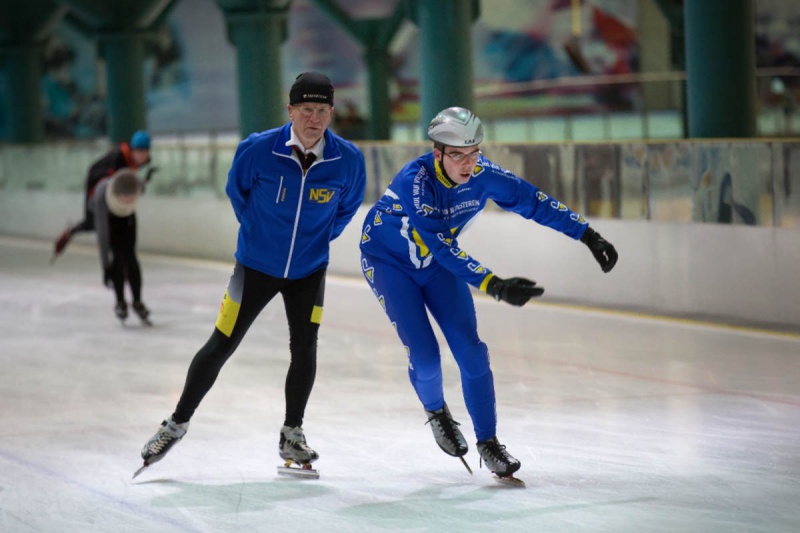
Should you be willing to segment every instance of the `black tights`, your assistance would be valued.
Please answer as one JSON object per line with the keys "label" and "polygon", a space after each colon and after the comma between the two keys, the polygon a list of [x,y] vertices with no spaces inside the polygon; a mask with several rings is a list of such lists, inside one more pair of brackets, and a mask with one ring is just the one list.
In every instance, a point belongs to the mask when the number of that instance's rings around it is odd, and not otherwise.
{"label": "black tights", "polygon": [[302,425],[305,409],[315,380],[317,343],[319,324],[318,316],[323,306],[325,273],[324,269],[298,280],[276,278],[243,266],[237,263],[228,286],[227,297],[241,303],[230,337],[216,327],[207,342],[196,354],[190,365],[182,395],[172,416],[178,424],[190,420],[201,401],[214,384],[224,364],[237,348],[257,316],[278,292],[283,296],[290,336],[289,346],[291,359],[285,384],[285,397],[286,407],[284,424],[293,427]]}
{"label": "black tights", "polygon": [[136,230],[137,226],[135,213],[127,217],[119,217],[109,214],[109,243],[112,254],[111,275],[117,302],[124,302],[124,288],[126,279],[129,285],[134,302],[139,302],[141,298],[142,279],[140,266],[135,251],[137,234]]}

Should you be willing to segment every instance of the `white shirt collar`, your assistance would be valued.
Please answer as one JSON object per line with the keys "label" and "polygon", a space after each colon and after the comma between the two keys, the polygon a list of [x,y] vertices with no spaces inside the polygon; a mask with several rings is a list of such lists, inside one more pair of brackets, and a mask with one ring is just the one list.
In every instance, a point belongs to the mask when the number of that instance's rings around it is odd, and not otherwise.
{"label": "white shirt collar", "polygon": [[290,127],[290,139],[284,144],[287,146],[297,146],[303,153],[307,154],[313,152],[317,159],[322,159],[322,157],[325,145],[325,141],[324,134],[316,144],[309,149],[305,149],[302,143],[295,134],[293,127]]}

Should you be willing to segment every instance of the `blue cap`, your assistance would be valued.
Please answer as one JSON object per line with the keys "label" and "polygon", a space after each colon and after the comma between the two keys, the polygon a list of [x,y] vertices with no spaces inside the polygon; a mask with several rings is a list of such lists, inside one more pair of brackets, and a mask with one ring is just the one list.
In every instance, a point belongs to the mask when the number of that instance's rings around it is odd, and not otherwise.
{"label": "blue cap", "polygon": [[130,147],[134,149],[138,149],[149,150],[151,142],[150,139],[150,135],[146,131],[142,130],[137,130],[133,135],[130,143]]}

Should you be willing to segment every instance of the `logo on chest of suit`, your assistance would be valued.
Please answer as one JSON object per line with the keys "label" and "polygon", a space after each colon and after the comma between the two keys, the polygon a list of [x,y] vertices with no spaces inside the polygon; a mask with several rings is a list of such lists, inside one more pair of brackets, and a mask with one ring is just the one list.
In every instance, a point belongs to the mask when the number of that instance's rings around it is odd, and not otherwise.
{"label": "logo on chest of suit", "polygon": [[328,189],[324,188],[311,188],[309,195],[309,201],[317,203],[326,203],[330,201],[333,197],[335,193],[335,190]]}

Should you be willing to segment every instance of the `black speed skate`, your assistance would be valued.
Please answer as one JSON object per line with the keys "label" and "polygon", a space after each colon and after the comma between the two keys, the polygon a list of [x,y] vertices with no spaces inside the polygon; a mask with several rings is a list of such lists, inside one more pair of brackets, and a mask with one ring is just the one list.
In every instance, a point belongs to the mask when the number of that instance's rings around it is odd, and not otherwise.
{"label": "black speed skate", "polygon": [[435,439],[439,447],[447,454],[459,458],[470,473],[473,472],[462,456],[467,455],[468,447],[466,441],[458,427],[459,423],[453,420],[446,402],[441,409],[434,411],[425,410],[428,420],[425,424],[430,424]]}
{"label": "black speed skate", "polygon": [[152,323],[149,318],[150,312],[148,308],[140,301],[137,301],[132,303],[132,308],[143,324],[148,326],[152,326]]}
{"label": "black speed skate", "polygon": [[114,310],[117,318],[124,322],[128,316],[128,309],[126,301],[119,301],[115,306]]}
{"label": "black speed skate", "polygon": [[307,443],[302,427],[295,427],[283,426],[281,430],[279,444],[279,454],[281,458],[285,460],[284,465],[277,468],[278,474],[300,477],[304,477],[318,479],[319,475],[318,471],[312,468],[311,464],[319,458],[317,452],[310,448]]}
{"label": "black speed skate", "polygon": [[477,449],[480,455],[482,463],[495,474],[495,478],[499,483],[510,486],[519,487],[524,487],[525,483],[512,475],[521,467],[521,463],[506,451],[506,446],[499,443],[496,436],[486,441],[477,442]]}

